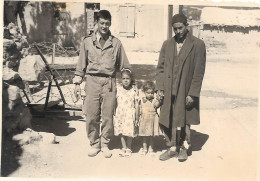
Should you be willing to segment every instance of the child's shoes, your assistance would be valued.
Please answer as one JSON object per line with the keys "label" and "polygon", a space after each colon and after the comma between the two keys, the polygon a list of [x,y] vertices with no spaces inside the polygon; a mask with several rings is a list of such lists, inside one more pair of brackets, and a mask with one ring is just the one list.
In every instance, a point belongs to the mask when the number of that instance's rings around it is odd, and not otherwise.
{"label": "child's shoes", "polygon": [[153,149],[149,149],[148,152],[149,153],[154,153],[154,150]]}
{"label": "child's shoes", "polygon": [[120,157],[124,157],[126,153],[126,149],[122,148],[120,151],[119,155]]}
{"label": "child's shoes", "polygon": [[130,157],[132,155],[132,151],[131,150],[127,148],[128,149],[122,149],[119,154],[120,157]]}
{"label": "child's shoes", "polygon": [[154,156],[155,154],[154,150],[151,148],[149,148],[148,153],[149,155]]}
{"label": "child's shoes", "polygon": [[130,149],[126,149],[125,152],[125,157],[130,157],[132,155],[132,151]]}
{"label": "child's shoes", "polygon": [[145,156],[146,155],[148,151],[142,148],[140,150],[140,154],[141,156]]}

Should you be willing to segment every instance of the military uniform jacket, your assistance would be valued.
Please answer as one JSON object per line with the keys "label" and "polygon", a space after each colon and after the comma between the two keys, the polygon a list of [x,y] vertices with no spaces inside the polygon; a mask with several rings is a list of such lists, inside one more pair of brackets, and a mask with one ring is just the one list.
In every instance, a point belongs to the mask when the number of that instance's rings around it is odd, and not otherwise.
{"label": "military uniform jacket", "polygon": [[80,50],[79,61],[78,61],[75,73],[76,77],[77,76],[83,77],[86,73],[95,75],[96,74],[102,74],[110,76],[114,75],[115,72],[124,68],[130,68],[130,65],[121,41],[112,35],[110,33],[108,39],[105,43],[103,47],[102,47],[97,39],[96,35],[95,33],[88,37],[84,38],[81,43]]}

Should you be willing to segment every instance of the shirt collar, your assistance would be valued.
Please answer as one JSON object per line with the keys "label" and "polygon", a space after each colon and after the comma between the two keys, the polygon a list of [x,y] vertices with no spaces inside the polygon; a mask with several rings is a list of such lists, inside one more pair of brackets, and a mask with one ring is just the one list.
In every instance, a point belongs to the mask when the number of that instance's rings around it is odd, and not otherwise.
{"label": "shirt collar", "polygon": [[96,38],[99,42],[101,38],[101,37],[100,33],[97,31],[96,34]]}
{"label": "shirt collar", "polygon": [[[93,41],[99,40],[98,41],[101,39],[101,36],[99,32],[98,33],[98,29],[97,31],[93,33],[92,38]],[[112,41],[112,36],[110,31],[109,30],[108,35],[109,35],[108,40]]]}

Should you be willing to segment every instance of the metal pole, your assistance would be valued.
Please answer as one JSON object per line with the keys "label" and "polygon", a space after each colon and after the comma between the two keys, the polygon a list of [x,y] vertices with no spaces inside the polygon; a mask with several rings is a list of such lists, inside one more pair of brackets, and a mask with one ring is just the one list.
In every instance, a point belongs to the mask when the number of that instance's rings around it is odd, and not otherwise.
{"label": "metal pole", "polygon": [[57,44],[53,43],[53,48],[52,61],[52,66],[54,64],[55,60],[55,49],[56,45]]}
{"label": "metal pole", "polygon": [[50,79],[48,87],[47,94],[45,102],[44,109],[45,111],[47,109],[49,97],[52,84],[52,82]]}
{"label": "metal pole", "polygon": [[27,94],[23,88],[22,90],[29,104],[30,103],[31,103],[29,98]]}
{"label": "metal pole", "polygon": [[84,24],[85,23],[84,29],[85,33],[85,36],[89,36],[88,35],[87,28],[88,30],[87,26],[88,28],[87,23],[87,15],[86,8],[87,10],[87,5],[88,4],[84,3],[84,10],[85,20]]}
{"label": "metal pole", "polygon": [[168,8],[168,31],[167,35],[168,39],[172,37],[172,21],[173,9],[173,5],[169,5]]}
{"label": "metal pole", "polygon": [[35,47],[41,57],[44,62],[46,66],[46,68],[49,72],[50,70],[50,72],[53,77],[53,79],[57,87],[62,100],[65,105],[66,103],[66,102],[64,98],[63,94],[57,80],[55,75],[53,71],[54,70],[50,68],[47,61],[41,52],[37,45],[35,45]]}

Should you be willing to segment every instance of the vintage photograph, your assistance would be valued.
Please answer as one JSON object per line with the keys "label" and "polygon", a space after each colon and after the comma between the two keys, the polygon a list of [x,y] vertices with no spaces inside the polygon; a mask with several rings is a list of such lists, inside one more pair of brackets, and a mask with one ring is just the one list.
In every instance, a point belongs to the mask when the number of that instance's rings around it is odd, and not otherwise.
{"label": "vintage photograph", "polygon": [[3,20],[2,110],[1,171],[1,177],[10,178],[48,178],[76,179],[80,178],[95,179],[117,179],[194,180],[257,180],[257,138],[258,134],[257,127],[258,106],[260,31],[260,6],[228,6],[224,4],[176,4],[171,1],[167,2],[109,1],[6,1],[2,2],[3,10]]}

